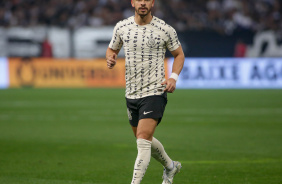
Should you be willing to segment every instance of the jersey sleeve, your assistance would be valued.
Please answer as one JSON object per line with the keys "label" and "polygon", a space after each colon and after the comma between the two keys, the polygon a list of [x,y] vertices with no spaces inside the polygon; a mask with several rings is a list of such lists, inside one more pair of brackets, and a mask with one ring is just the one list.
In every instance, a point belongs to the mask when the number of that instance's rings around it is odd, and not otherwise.
{"label": "jersey sleeve", "polygon": [[119,23],[117,23],[114,29],[113,34],[111,41],[109,45],[109,49],[110,48],[114,50],[120,50],[123,44],[123,42],[120,36],[120,28]]}
{"label": "jersey sleeve", "polygon": [[174,28],[170,27],[169,26],[168,35],[168,40],[166,46],[167,47],[169,51],[173,51],[175,50],[181,45],[176,32]]}

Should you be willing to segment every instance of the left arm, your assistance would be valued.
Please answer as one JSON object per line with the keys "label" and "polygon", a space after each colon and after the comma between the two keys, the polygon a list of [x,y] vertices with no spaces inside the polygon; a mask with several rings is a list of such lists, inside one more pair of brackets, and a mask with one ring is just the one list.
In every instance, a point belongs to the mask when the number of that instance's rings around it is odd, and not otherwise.
{"label": "left arm", "polygon": [[111,69],[115,66],[116,62],[117,56],[120,50],[114,50],[108,47],[106,52],[106,56],[107,66],[110,70]]}
{"label": "left arm", "polygon": [[172,56],[173,54],[174,59],[172,71],[172,74],[169,79],[168,79],[162,83],[162,85],[166,85],[165,92],[173,93],[175,90],[176,86],[176,82],[177,78],[181,71],[183,67],[185,58],[183,51],[181,46],[179,46],[176,50],[172,51],[171,52]]}

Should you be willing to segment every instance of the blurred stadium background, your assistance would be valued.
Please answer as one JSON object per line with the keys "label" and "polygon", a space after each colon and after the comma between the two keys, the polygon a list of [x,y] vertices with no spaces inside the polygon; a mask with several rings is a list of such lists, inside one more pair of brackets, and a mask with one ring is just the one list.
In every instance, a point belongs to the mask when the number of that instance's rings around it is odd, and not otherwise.
{"label": "blurred stadium background", "polygon": [[[120,20],[135,14],[128,0],[16,0],[9,0],[11,1],[0,0],[0,45],[1,47],[0,56],[16,57],[29,56],[35,57],[44,56],[52,56],[56,58],[87,58],[104,57],[104,51],[108,44],[111,38],[113,26]],[[187,56],[193,57],[282,57],[281,47],[282,33],[281,0],[250,0],[246,1],[240,0],[161,0],[156,2],[153,14],[163,19],[169,24],[176,28]]]}
{"label": "blurred stadium background", "polygon": [[[0,0],[0,183],[17,184],[44,183],[49,184],[108,184],[112,183],[121,184],[130,183],[136,152],[135,142],[128,124],[124,99],[124,54],[121,50],[117,66],[112,70],[106,69],[105,52],[111,38],[114,25],[119,21],[134,14],[129,0]],[[155,135],[163,142],[169,153],[183,163],[183,169],[174,183],[188,184],[275,184],[282,183],[282,90],[282,0],[157,0],[152,14],[163,19],[176,29],[186,56],[185,65],[177,83],[177,90],[173,95],[169,94],[169,101],[164,118]],[[161,183],[162,168],[153,160],[144,179],[144,184]],[[172,62],[171,55],[167,53],[165,63],[168,77]]]}

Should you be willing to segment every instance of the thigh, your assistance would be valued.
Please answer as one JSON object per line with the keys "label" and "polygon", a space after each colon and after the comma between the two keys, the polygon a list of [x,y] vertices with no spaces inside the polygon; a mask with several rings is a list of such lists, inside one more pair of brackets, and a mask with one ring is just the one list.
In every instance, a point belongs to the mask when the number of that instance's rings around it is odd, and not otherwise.
{"label": "thigh", "polygon": [[137,129],[137,127],[131,126],[133,132],[135,137],[136,137]]}
{"label": "thigh", "polygon": [[148,119],[142,119],[139,121],[136,133],[136,138],[139,139],[137,138],[145,139],[151,141],[152,141],[153,135],[155,131],[156,125],[157,127],[158,120],[156,119],[146,118]]}

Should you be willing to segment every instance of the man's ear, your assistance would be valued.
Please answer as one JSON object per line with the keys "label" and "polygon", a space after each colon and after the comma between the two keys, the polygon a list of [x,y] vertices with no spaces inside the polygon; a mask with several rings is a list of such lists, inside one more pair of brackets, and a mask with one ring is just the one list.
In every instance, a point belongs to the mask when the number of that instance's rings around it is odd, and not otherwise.
{"label": "man's ear", "polygon": [[132,7],[136,7],[134,5],[134,0],[131,0],[131,3]]}

